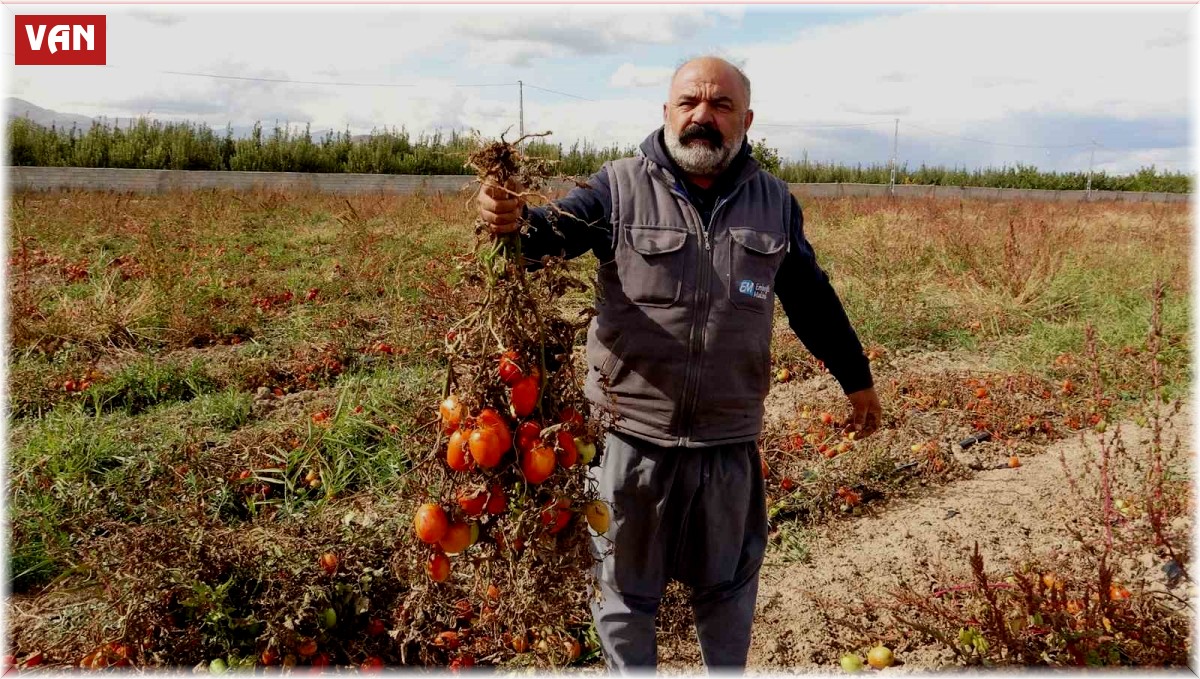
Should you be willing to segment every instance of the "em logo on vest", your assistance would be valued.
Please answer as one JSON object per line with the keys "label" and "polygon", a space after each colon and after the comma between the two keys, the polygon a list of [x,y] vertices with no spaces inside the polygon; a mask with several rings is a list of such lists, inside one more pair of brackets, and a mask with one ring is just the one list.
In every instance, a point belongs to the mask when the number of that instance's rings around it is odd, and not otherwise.
{"label": "em logo on vest", "polygon": [[739,284],[738,289],[740,293],[760,299],[764,300],[768,298],[770,290],[770,285],[758,283],[748,279],[744,279]]}
{"label": "em logo on vest", "polygon": [[15,65],[106,65],[106,15],[16,15],[14,41]]}

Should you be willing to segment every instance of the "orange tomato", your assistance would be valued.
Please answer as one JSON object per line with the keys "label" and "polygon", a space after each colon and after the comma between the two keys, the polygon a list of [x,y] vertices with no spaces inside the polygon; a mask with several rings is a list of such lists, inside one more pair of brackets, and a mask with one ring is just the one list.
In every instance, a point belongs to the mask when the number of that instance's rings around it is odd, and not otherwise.
{"label": "orange tomato", "polygon": [[436,635],[434,641],[435,646],[449,650],[456,650],[460,645],[460,640],[459,633],[450,629],[449,631],[444,631]]}
{"label": "orange tomato", "polygon": [[545,446],[540,446],[525,452],[522,456],[522,471],[528,483],[539,484],[545,481],[554,471],[557,461],[553,449]]}
{"label": "orange tomato", "polygon": [[510,398],[513,410],[517,417],[524,418],[531,414],[536,407],[540,389],[540,380],[531,374],[518,380],[511,387]]}
{"label": "orange tomato", "polygon": [[455,431],[450,438],[447,451],[447,464],[456,471],[468,471],[473,467],[474,463],[468,451],[468,443],[472,430],[462,428]]}
{"label": "orange tomato", "polygon": [[330,575],[334,574],[337,570],[339,562],[338,557],[334,554],[330,552],[326,552],[321,555],[319,559],[319,565],[326,573]]}
{"label": "orange tomato", "polygon": [[305,657],[311,656],[316,654],[318,648],[317,643],[314,639],[306,638],[307,639],[302,639],[296,650],[300,656]]}
{"label": "orange tomato", "polygon": [[448,527],[444,535],[438,542],[439,546],[448,554],[456,554],[465,550],[471,543],[471,533],[469,525],[463,522],[455,522]]}
{"label": "orange tomato", "polygon": [[428,576],[436,582],[444,582],[449,578],[451,565],[447,556],[441,552],[437,552],[431,555],[425,567]]}
{"label": "orange tomato", "polygon": [[492,408],[484,408],[479,414],[476,419],[480,427],[485,428],[497,427],[505,423],[499,412]]}
{"label": "orange tomato", "polygon": [[465,410],[463,406],[454,395],[451,395],[443,401],[439,408],[439,411],[443,428],[446,433],[452,433],[457,429],[462,419]]}
{"label": "orange tomato", "polygon": [[496,428],[484,427],[473,431],[468,440],[471,456],[479,466],[486,469],[494,467],[499,463],[506,448]]}
{"label": "orange tomato", "polygon": [[430,544],[438,542],[445,534],[448,528],[448,518],[443,509],[434,503],[427,503],[419,506],[414,519],[414,528],[419,539]]}

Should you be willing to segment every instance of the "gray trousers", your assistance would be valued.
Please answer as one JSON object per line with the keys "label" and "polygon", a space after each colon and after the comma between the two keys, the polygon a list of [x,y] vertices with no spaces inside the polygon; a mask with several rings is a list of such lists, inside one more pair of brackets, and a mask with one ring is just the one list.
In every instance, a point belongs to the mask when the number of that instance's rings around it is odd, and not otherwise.
{"label": "gray trousers", "polygon": [[705,665],[711,669],[743,669],[746,664],[761,565],[768,536],[764,486],[756,441],[708,448],[664,448],[627,435],[610,433],[607,437],[601,466],[595,470],[600,497],[612,505],[612,518],[608,534],[592,538],[603,559],[596,568],[602,598],[592,604],[593,617],[609,670],[621,672],[654,668],[657,663],[655,621],[659,603],[670,578],[692,587],[692,605],[698,639]]}

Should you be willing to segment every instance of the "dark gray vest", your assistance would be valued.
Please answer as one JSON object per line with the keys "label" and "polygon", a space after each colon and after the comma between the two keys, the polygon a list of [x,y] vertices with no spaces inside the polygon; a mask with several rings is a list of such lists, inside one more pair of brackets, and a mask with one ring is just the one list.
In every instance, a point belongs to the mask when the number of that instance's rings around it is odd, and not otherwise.
{"label": "dark gray vest", "polygon": [[615,258],[598,269],[597,314],[588,332],[586,394],[596,404],[616,410],[617,429],[662,445],[701,447],[756,439],[761,431],[764,400],[770,385],[770,344],[774,303],[774,279],[788,248],[792,203],[786,184],[762,170],[746,174],[729,195],[717,201],[710,224],[703,224],[698,211],[687,200],[668,171],[643,156],[613,161],[606,166],[611,187]]}

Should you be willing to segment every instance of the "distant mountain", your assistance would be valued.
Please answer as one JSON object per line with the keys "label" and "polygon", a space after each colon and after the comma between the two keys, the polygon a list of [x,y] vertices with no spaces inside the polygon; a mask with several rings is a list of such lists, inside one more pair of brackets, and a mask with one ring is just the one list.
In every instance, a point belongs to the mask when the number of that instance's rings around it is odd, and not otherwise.
{"label": "distant mountain", "polygon": [[93,119],[82,115],[63,113],[43,108],[24,100],[13,97],[7,97],[4,102],[8,119],[17,118],[25,118],[39,125],[47,127],[52,125],[69,128],[73,125],[86,130],[91,127]]}

